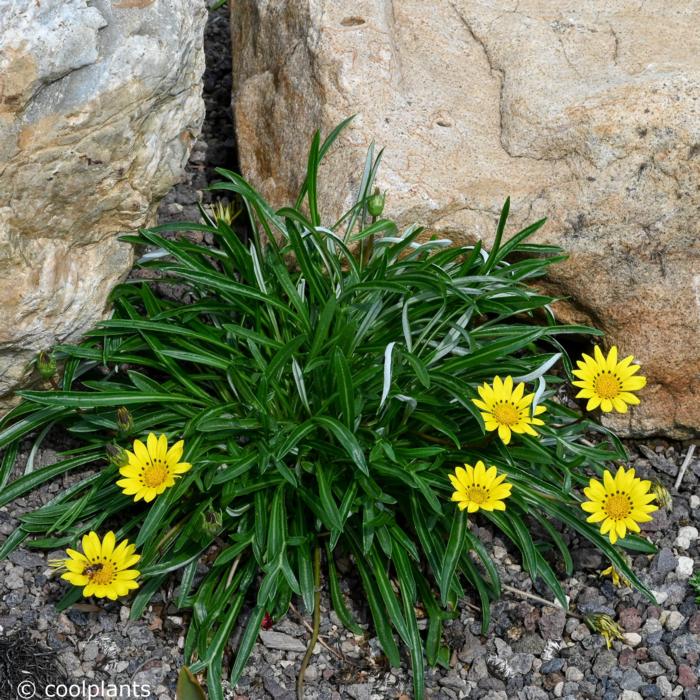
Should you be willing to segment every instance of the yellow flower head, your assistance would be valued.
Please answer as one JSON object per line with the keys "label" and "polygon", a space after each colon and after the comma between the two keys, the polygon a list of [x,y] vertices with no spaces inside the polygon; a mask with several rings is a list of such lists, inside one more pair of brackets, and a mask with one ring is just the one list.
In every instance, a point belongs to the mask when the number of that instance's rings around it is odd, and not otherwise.
{"label": "yellow flower head", "polygon": [[184,451],[184,443],[181,439],[169,449],[166,436],[162,433],[157,439],[154,433],[149,433],[146,446],[139,440],[134,441],[134,452],[127,451],[128,463],[119,469],[120,473],[124,478],[116,482],[123,489],[123,493],[129,496],[133,495],[135,501],[143,499],[147,502],[153,501],[155,497],[174,485],[177,477],[191,469],[191,464],[179,461]]}
{"label": "yellow flower head", "polygon": [[481,399],[471,399],[480,410],[485,423],[486,430],[491,431],[497,430],[500,438],[506,446],[510,441],[512,432],[521,434],[525,433],[537,437],[537,433],[532,426],[545,424],[535,416],[545,413],[545,407],[541,405],[536,406],[533,414],[531,407],[535,394],[524,394],[525,387],[524,383],[519,383],[514,389],[512,376],[508,376],[503,380],[496,375],[491,386],[487,383],[477,388]]}
{"label": "yellow flower head", "polygon": [[591,478],[589,486],[583,490],[588,500],[581,504],[582,509],[590,514],[586,521],[601,524],[601,534],[607,535],[613,544],[620,538],[624,538],[628,530],[635,532],[641,532],[638,524],[653,520],[649,514],[659,509],[651,503],[657,496],[650,492],[651,482],[635,477],[635,469],[626,470],[621,466],[614,478],[607,469],[603,475],[603,483]]}
{"label": "yellow flower head", "polygon": [[621,585],[627,587],[631,585],[629,580],[622,574],[612,565],[605,569],[600,572],[600,577],[607,576],[611,576],[612,584],[616,587],[620,587]]}
{"label": "yellow flower head", "polygon": [[114,532],[109,531],[101,542],[96,532],[92,531],[82,537],[83,554],[72,549],[67,549],[68,558],[49,562],[54,568],[67,570],[61,577],[77,587],[83,587],[84,597],[94,596],[114,600],[127,594],[130,590],[138,588],[138,584],[135,580],[141,573],[131,567],[139,561],[141,557],[135,553],[136,546],[123,539],[117,546]]}
{"label": "yellow flower head", "polygon": [[487,511],[500,510],[506,510],[504,500],[510,496],[512,484],[505,482],[506,474],[499,474],[495,465],[486,469],[483,461],[479,460],[474,467],[467,464],[463,467],[457,467],[454,474],[450,474],[449,478],[455,490],[450,500],[457,502],[460,510],[466,509],[470,514],[482,509]]}
{"label": "yellow flower head", "polygon": [[635,405],[640,403],[639,399],[631,392],[641,390],[646,384],[646,378],[642,376],[634,376],[640,367],[632,363],[634,358],[630,355],[618,362],[618,350],[616,346],[612,346],[606,358],[597,345],[594,349],[594,358],[584,353],[577,363],[579,368],[572,373],[579,379],[572,384],[580,388],[577,398],[589,399],[585,408],[591,412],[599,406],[604,413],[614,411],[625,414],[628,404]]}

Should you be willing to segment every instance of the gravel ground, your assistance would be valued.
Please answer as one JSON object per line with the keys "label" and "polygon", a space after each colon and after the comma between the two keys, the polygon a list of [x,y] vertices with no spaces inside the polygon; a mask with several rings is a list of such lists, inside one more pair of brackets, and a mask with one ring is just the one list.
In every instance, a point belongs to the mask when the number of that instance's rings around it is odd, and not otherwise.
{"label": "gravel ground", "polygon": [[[623,700],[673,697],[700,700],[700,612],[686,580],[700,563],[700,462],[691,462],[678,492],[671,489],[688,445],[659,441],[630,445],[631,461],[642,476],[659,478],[673,493],[673,510],[661,513],[646,529],[660,550],[656,556],[636,556],[633,562],[642,579],[656,592],[659,605],[650,605],[631,589],[616,589],[598,574],[606,565],[597,552],[571,540],[575,573],[564,585],[576,613],[606,612],[615,616],[625,632],[625,642],[615,641],[609,651],[601,637],[592,633],[578,618],[508,591],[494,607],[488,635],[480,635],[480,615],[473,599],[464,601],[461,617],[448,625],[443,638],[452,650],[451,665],[426,672],[427,697],[543,700],[547,698]],[[21,548],[0,564],[0,643],[16,634],[28,635],[40,648],[54,649],[70,682],[149,685],[151,697],[168,700],[173,697],[187,620],[170,603],[174,582],[158,594],[140,621],[128,622],[129,605],[86,601],[60,614],[53,607],[65,591],[65,583],[50,576],[46,555]],[[206,119],[201,140],[195,145],[185,181],[164,198],[159,211],[159,222],[198,219],[197,202],[212,201],[205,185],[215,179],[214,166],[235,168],[235,150],[229,109],[230,61],[226,8],[211,15],[207,30]],[[411,697],[411,683],[406,660],[401,668],[388,668],[374,638],[355,637],[331,614],[325,594],[322,600],[321,640],[306,675],[307,698],[373,700]],[[309,636],[299,616],[293,612],[271,629],[262,632],[240,684],[227,695],[238,700],[294,697],[294,681]],[[543,589],[533,588],[508,545],[482,526],[477,533],[493,552],[505,584],[524,593],[549,596]],[[15,530],[20,515],[42,504],[77,477],[72,475],[0,510],[0,541]],[[34,466],[50,465],[57,459],[54,449],[40,450]],[[348,596],[359,621],[367,622],[367,610]],[[356,589],[351,566],[346,563],[346,593]],[[4,647],[0,644],[0,688],[2,681]]]}
{"label": "gravel ground", "polygon": [[[649,605],[640,595],[626,588],[617,589],[598,573],[605,565],[599,554],[572,539],[575,575],[564,583],[574,613],[606,612],[616,617],[624,632],[625,642],[615,641],[610,649],[577,618],[554,606],[549,607],[508,591],[495,606],[488,635],[480,635],[480,616],[472,599],[463,601],[461,617],[447,625],[444,638],[452,651],[450,665],[427,671],[427,697],[538,700],[546,698],[624,700],[673,697],[699,700],[700,612],[687,582],[694,565],[700,565],[700,541],[695,524],[700,518],[700,462],[692,462],[677,493],[671,487],[686,450],[681,445],[658,442],[630,446],[634,466],[642,476],[659,478],[673,493],[673,510],[662,512],[647,528],[647,533],[660,549],[655,556],[635,556],[635,569],[655,592],[659,605]],[[183,661],[181,653],[186,620],[171,604],[173,583],[157,595],[141,621],[128,622],[129,605],[86,601],[60,614],[53,607],[65,590],[65,583],[50,576],[46,555],[21,548],[0,565],[0,638],[23,631],[42,646],[55,650],[71,683],[91,682],[148,685],[154,698],[173,699],[177,672]],[[388,668],[374,637],[361,638],[346,631],[329,608],[326,596],[322,601],[321,639],[306,675],[306,698],[374,700],[411,697],[411,680],[406,658],[401,668]],[[294,610],[271,629],[262,631],[242,680],[227,696],[238,700],[266,698],[292,698],[296,674],[308,639],[304,622]],[[545,591],[533,587],[506,543],[481,526],[477,533],[493,552],[504,583],[522,592],[548,597]],[[0,510],[0,538],[13,532],[20,514],[42,504],[77,477],[72,475]],[[364,623],[369,618],[361,602],[347,595],[358,619]],[[57,457],[52,449],[39,452],[37,466],[50,465]],[[349,562],[345,572],[346,595],[356,588]]]}

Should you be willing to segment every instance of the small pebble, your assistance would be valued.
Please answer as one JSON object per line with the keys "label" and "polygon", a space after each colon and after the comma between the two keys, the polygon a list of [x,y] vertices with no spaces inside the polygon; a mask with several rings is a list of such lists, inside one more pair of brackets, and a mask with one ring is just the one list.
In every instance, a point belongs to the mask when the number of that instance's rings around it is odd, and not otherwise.
{"label": "small pebble", "polygon": [[690,548],[691,543],[698,539],[699,535],[698,529],[693,526],[684,526],[680,528],[674,544],[680,549],[686,550]]}
{"label": "small pebble", "polygon": [[641,643],[642,639],[641,635],[636,632],[628,632],[623,634],[624,642],[629,646],[633,648],[637,647]]}
{"label": "small pebble", "polygon": [[576,641],[580,641],[591,635],[590,631],[586,625],[581,623],[577,627],[571,634],[572,640]]}
{"label": "small pebble", "polygon": [[657,602],[657,604],[662,605],[668,598],[668,593],[664,591],[658,591],[652,590],[652,594],[653,594]]}
{"label": "small pebble", "polygon": [[[678,629],[682,625],[685,620],[685,618],[682,614],[677,611],[670,611],[663,622],[666,628],[667,629],[673,631]],[[662,616],[663,619],[663,613]]]}
{"label": "small pebble", "polygon": [[583,672],[579,669],[575,667],[568,667],[565,673],[566,681],[578,682],[583,680],[584,676]]}
{"label": "small pebble", "polygon": [[676,572],[680,579],[686,579],[693,575],[693,571],[694,565],[694,561],[691,557],[683,556],[678,556],[678,564],[676,568]]}
{"label": "small pebble", "polygon": [[685,664],[678,665],[678,683],[685,688],[696,688],[698,684],[698,678],[691,667]]}

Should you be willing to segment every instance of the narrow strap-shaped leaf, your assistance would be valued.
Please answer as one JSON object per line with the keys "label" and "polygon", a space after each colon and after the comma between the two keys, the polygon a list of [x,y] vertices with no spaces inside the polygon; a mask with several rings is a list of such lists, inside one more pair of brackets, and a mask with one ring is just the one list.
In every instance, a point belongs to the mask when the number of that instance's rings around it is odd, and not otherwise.
{"label": "narrow strap-shaped leaf", "polygon": [[496,264],[498,260],[498,255],[510,208],[510,197],[508,197],[505,202],[500,215],[495,238],[489,255],[482,267],[480,273],[483,275],[487,274]]}
{"label": "narrow strap-shaped leaf", "polygon": [[386,610],[393,625],[404,642],[410,646],[410,638],[409,631],[400,606],[393,589],[385,566],[375,546],[370,549],[369,556],[369,563],[372,569],[376,583]]}
{"label": "narrow strap-shaped leaf", "polygon": [[480,573],[471,559],[467,551],[461,557],[461,568],[468,579],[476,589],[479,596],[482,613],[482,622],[481,629],[483,635],[487,633],[490,622],[490,602],[489,593]]}
{"label": "narrow strap-shaped leaf", "polygon": [[99,458],[97,453],[88,453],[88,454],[60,461],[52,465],[35,471],[14,481],[0,492],[0,507],[4,506],[36,488],[42,484],[54,478],[71,470],[94,461]]}
{"label": "narrow strap-shaped leaf", "polygon": [[339,402],[343,418],[345,424],[350,430],[354,429],[355,416],[354,409],[354,405],[355,393],[353,387],[352,376],[348,362],[341,349],[336,347],[333,356],[333,362],[335,383],[338,389]]}
{"label": "narrow strap-shaped leaf", "polygon": [[440,590],[441,601],[443,605],[447,604],[448,596],[456,569],[463,551],[466,537],[467,519],[467,515],[466,511],[457,511],[453,517],[451,530],[447,546],[442,561],[438,577]]}
{"label": "narrow strap-shaped leaf", "polygon": [[72,392],[55,391],[51,392],[21,391],[19,395],[28,400],[50,406],[61,406],[67,408],[86,408],[109,407],[121,405],[129,405],[174,403],[186,405],[207,405],[203,401],[187,395],[171,393],[150,394],[138,391]]}
{"label": "narrow strap-shaped leaf", "polygon": [[346,451],[351,459],[356,465],[365,475],[369,476],[369,470],[364,453],[355,435],[346,427],[336,419],[328,416],[318,416],[312,419],[319,425],[335,436],[338,441]]}
{"label": "narrow strap-shaped leaf", "polygon": [[0,547],[0,561],[6,558],[12,552],[16,549],[26,540],[30,533],[20,527],[15,529],[4,541]]}
{"label": "narrow strap-shaped leaf", "polygon": [[10,444],[10,446],[5,451],[0,462],[0,493],[4,489],[11,475],[19,450],[19,441],[17,441]]}
{"label": "narrow strap-shaped leaf", "polygon": [[378,639],[382,648],[388,659],[391,666],[397,668],[400,664],[400,657],[396,643],[392,635],[390,624],[386,616],[385,608],[380,599],[374,579],[370,574],[358,547],[353,545],[355,563],[360,574],[366,598],[369,605]]}
{"label": "narrow strap-shaped leaf", "polygon": [[235,686],[239,681],[259,633],[260,628],[265,612],[264,606],[256,606],[252,611],[249,619],[241,639],[233,666],[231,671],[230,680],[231,685]]}
{"label": "narrow strap-shaped leaf", "polygon": [[[40,427],[69,413],[69,409],[59,402],[41,409],[37,409],[28,402],[24,402],[4,417],[1,424],[7,426],[0,433],[0,450],[8,445]],[[15,422],[10,422],[15,416],[23,413],[30,413]],[[40,395],[49,395],[54,392],[34,392]],[[40,400],[35,402],[42,403]]]}
{"label": "narrow strap-shaped leaf", "polygon": [[325,513],[327,521],[331,524],[332,529],[342,531],[343,525],[338,507],[333,497],[332,490],[329,478],[323,465],[319,463],[315,467],[317,481],[319,489],[319,495],[321,506]]}
{"label": "narrow strap-shaped leaf", "polygon": [[362,635],[366,632],[355,622],[346,605],[341,591],[340,584],[333,556],[333,553],[327,543],[326,547],[328,566],[328,579],[331,601],[333,608],[343,625],[349,630],[358,635]]}
{"label": "narrow strap-shaped leaf", "polygon": [[395,561],[404,615],[406,621],[408,638],[407,643],[410,653],[413,676],[413,687],[415,700],[424,700],[424,668],[423,645],[418,628],[415,610],[416,585],[408,558],[404,552],[399,548],[400,553]]}

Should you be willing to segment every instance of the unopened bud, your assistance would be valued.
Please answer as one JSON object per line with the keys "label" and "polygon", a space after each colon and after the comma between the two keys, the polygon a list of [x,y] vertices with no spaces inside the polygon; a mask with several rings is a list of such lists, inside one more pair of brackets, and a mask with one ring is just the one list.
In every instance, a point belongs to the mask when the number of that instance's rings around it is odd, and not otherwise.
{"label": "unopened bud", "polygon": [[108,461],[118,468],[128,465],[128,453],[121,447],[114,444],[107,444],[106,449]]}
{"label": "unopened bud", "polygon": [[36,363],[37,369],[40,375],[44,380],[48,380],[54,377],[57,368],[55,359],[51,353],[46,351],[41,351],[38,356]]}
{"label": "unopened bud", "polygon": [[201,514],[201,530],[208,535],[215,535],[222,529],[222,516],[221,512],[214,510],[208,510]]}
{"label": "unopened bud", "polygon": [[385,195],[380,193],[379,189],[375,189],[374,194],[367,200],[367,208],[370,215],[374,217],[380,217],[383,211],[385,203]]}
{"label": "unopened bud", "polygon": [[656,480],[652,480],[650,491],[656,496],[656,500],[659,508],[665,508],[670,512],[672,509],[672,497],[667,488],[663,484]]}
{"label": "unopened bud", "polygon": [[119,407],[117,410],[117,424],[118,428],[121,433],[126,434],[130,433],[133,428],[133,419],[130,413],[126,407]]}

